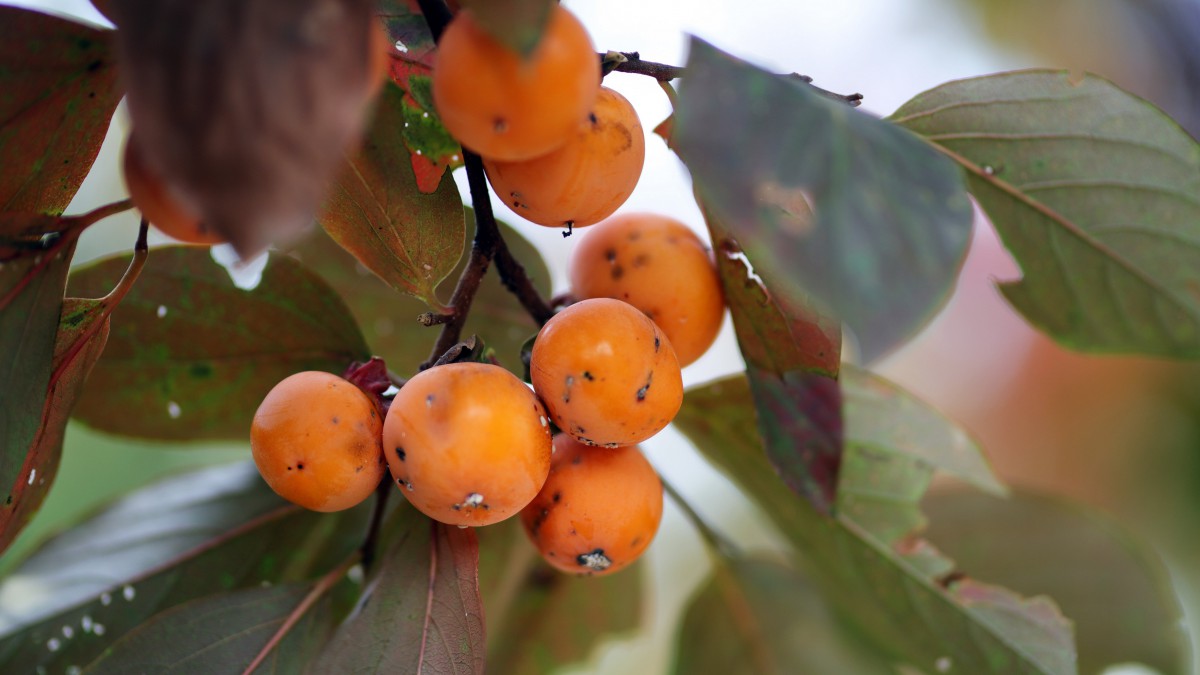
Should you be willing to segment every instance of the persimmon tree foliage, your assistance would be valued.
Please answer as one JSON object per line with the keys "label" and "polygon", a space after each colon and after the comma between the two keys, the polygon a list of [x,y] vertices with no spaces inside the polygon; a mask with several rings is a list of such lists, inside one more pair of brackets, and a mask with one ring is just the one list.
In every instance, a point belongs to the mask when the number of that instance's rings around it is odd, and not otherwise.
{"label": "persimmon tree foliage", "polygon": [[[673,420],[698,451],[759,507],[788,553],[767,558],[741,548],[666,482],[662,487],[703,539],[712,570],[678,623],[670,668],[677,673],[1076,673],[1132,660],[1175,672],[1186,656],[1176,603],[1155,585],[1160,570],[1094,514],[1008,490],[992,473],[980,447],[953,422],[866,368],[913,337],[948,299],[970,240],[974,198],[1021,266],[1023,278],[1000,288],[1014,310],[1058,342],[1081,351],[1193,359],[1200,356],[1200,146],[1158,109],[1099,78],[1043,69],[981,76],[920,93],[885,120],[857,111],[859,96],[830,93],[800,75],[769,72],[692,37],[686,64],[665,65],[599,46],[586,81],[531,92],[535,112],[611,77],[655,77],[675,109],[655,130],[690,171],[719,281],[678,290],[682,303],[632,313],[617,359],[599,360],[581,345],[612,317],[557,332],[555,327],[633,293],[637,277],[671,288],[674,266],[619,277],[648,251],[673,260],[691,241],[591,244],[572,273],[577,297],[551,297],[545,261],[492,211],[484,160],[446,130],[451,126],[503,151],[486,162],[501,200],[522,214],[521,189],[576,190],[540,223],[567,230],[604,217],[632,188],[620,175],[601,179],[617,196],[601,198],[571,182],[625,152],[620,133],[576,124],[576,110],[549,116],[581,142],[546,171],[513,169],[515,121],[469,108],[483,82],[458,74],[435,92],[437,41],[458,10],[504,59],[458,54],[454,64],[527,63],[564,18],[551,0],[413,0],[114,0],[96,4],[118,27],[106,30],[23,9],[0,8],[0,551],[9,547],[52,489],[69,418],[110,434],[163,443],[261,438],[273,485],[304,469],[300,445],[329,425],[301,419],[329,399],[374,421],[340,433],[377,449],[362,463],[333,462],[346,476],[385,476],[364,503],[326,514],[278,498],[249,461],[171,478],[133,492],[44,543],[12,568],[9,579],[51,590],[0,636],[0,672],[483,672],[535,673],[581,662],[603,641],[635,629],[648,592],[640,554],[662,515],[660,485],[634,445]],[[170,193],[213,234],[247,257],[271,249],[257,286],[239,287],[203,245],[147,247],[145,219],[129,254],[72,267],[74,247],[89,225],[134,207],[128,200],[65,216],[125,95],[138,136],[139,162],[164,172]],[[540,444],[536,481],[501,512],[465,482],[479,461],[515,461],[472,414],[434,411],[435,395],[499,406],[498,395],[452,379],[485,372],[501,381],[532,380],[537,396],[518,382],[502,416],[513,444]],[[678,380],[677,359],[659,354],[682,306],[704,307],[704,335],[690,340],[685,366],[707,347],[720,322],[715,297],[728,305],[745,369],[646,410]],[[642,358],[651,376],[605,386],[626,389],[646,420],[571,407],[600,362],[616,370]],[[583,535],[597,547],[574,564],[566,552],[578,509],[606,510],[632,515]],[[938,471],[971,486],[921,502]],[[466,207],[448,172],[465,165],[473,209]],[[974,552],[999,537],[1010,566]],[[305,500],[324,506],[320,481],[299,484]],[[627,110],[609,115],[627,134],[641,125]],[[855,340],[858,364],[843,363],[843,329]],[[300,384],[263,403],[279,382],[307,371]],[[550,466],[549,422],[561,427]]]}

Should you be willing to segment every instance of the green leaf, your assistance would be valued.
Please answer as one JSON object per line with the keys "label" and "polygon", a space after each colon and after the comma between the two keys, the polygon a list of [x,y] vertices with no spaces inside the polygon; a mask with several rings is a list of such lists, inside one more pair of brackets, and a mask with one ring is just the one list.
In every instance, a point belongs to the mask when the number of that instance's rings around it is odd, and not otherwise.
{"label": "green leaf", "polygon": [[66,208],[94,163],[120,96],[109,31],[99,30],[41,13],[10,7],[0,7],[0,102],[0,211],[59,214]]}
{"label": "green leaf", "polygon": [[890,665],[856,642],[843,631],[812,584],[792,570],[778,563],[750,558],[737,558],[718,562],[713,575],[692,600],[684,617],[676,645],[673,672],[682,675],[747,675],[809,673],[885,674],[894,672]]}
{"label": "green leaf", "polygon": [[319,221],[332,238],[349,251],[363,264],[395,289],[418,297],[436,311],[447,311],[435,294],[435,288],[451,271],[462,255],[465,241],[464,213],[460,195],[454,181],[443,181],[433,194],[423,194],[418,186],[404,138],[406,103],[402,89],[389,83],[384,88],[379,99],[373,122],[358,154],[347,159],[319,216]]}
{"label": "green leaf", "polygon": [[[396,293],[322,233],[317,230],[288,253],[322,276],[347,302],[375,353],[384,357],[395,372],[414,372],[417,365],[426,359],[437,337],[438,328],[424,327],[417,322],[417,315],[429,310],[420,300]],[[516,299],[503,285],[493,272],[484,277],[463,332],[464,335],[478,334],[497,353],[502,363],[519,372],[521,344],[539,328]],[[526,240],[504,223],[498,223],[504,239],[515,257],[520,260],[541,293],[549,295],[551,276],[539,252]],[[448,298],[469,257],[463,256],[458,265],[438,289],[439,295]],[[473,237],[474,227],[473,211],[467,208],[468,236]]]}
{"label": "green leaf", "polygon": [[[360,544],[369,514],[369,504],[335,514],[317,514],[275,500],[276,507],[254,515],[264,505],[246,491],[270,492],[265,484],[238,482],[236,470],[229,470],[232,483],[244,488],[202,497],[174,512],[164,509],[172,487],[179,488],[177,479],[143,490],[115,510],[102,513],[96,521],[82,525],[78,539],[66,542],[76,550],[106,552],[94,559],[82,558],[53,578],[55,584],[90,573],[102,576],[106,565],[114,565],[114,574],[142,568],[135,576],[114,584],[104,577],[105,590],[95,594],[95,581],[86,581],[90,599],[0,639],[0,672],[35,672],[39,667],[56,672],[92,661],[116,641],[162,610],[219,592],[312,579],[337,566]],[[138,523],[147,518],[162,519],[161,526],[138,529]],[[174,531],[179,541],[162,540]],[[241,468],[241,475],[249,475],[253,468]],[[48,594],[59,588],[40,586]],[[130,559],[116,564],[127,552]],[[199,533],[187,532],[199,524]],[[193,543],[183,551],[184,542]]]}
{"label": "green leaf", "polygon": [[[928,543],[910,536],[886,541],[846,513],[827,519],[792,495],[766,460],[756,436],[749,386],[743,377],[722,380],[689,393],[675,423],[714,464],[757,501],[764,513],[804,557],[803,561],[832,606],[866,636],[899,659],[923,670],[935,670],[938,664],[951,663],[954,672],[985,673],[1042,673],[1056,675],[1076,672],[1070,624],[1047,598],[1024,600],[1003,589],[976,582],[957,572],[951,574],[949,564]],[[854,448],[855,425],[850,417],[847,426],[847,450]]]}
{"label": "green leaf", "polygon": [[539,43],[543,29],[555,4],[554,0],[461,0],[462,7],[472,11],[481,27],[499,41],[520,54],[527,56],[532,53]]}
{"label": "green leaf", "polygon": [[1002,74],[949,83],[916,97],[893,114],[892,120],[928,138],[968,171],[972,191],[1024,271],[1022,280],[1000,285],[1005,296],[1034,325],[1068,347],[1081,350],[1195,358],[1200,356],[1200,145],[1168,117],[1149,104],[1092,75],[1077,79],[1062,71],[1029,71]]}
{"label": "green leaf", "polygon": [[1186,672],[1189,661],[1180,608],[1165,569],[1145,543],[1137,540],[1099,513],[1055,499],[1021,492],[1006,501],[959,488],[933,490],[923,503],[933,522],[928,532],[959,565],[1022,593],[1052,595],[1067,614],[1075,618],[1081,672],[1096,673],[1118,663],[1142,663],[1164,673]]}
{"label": "green leaf", "polygon": [[[775,75],[730,57],[701,40],[692,37],[687,77],[680,89],[673,130],[673,144],[692,174],[700,198],[726,225],[760,274],[772,273],[782,285],[777,289],[795,297],[811,297],[854,329],[864,360],[872,360],[914,334],[947,299],[969,242],[972,212],[959,169],[907,131],[815,94],[801,80]],[[811,202],[815,218],[797,218]]]}
{"label": "green leaf", "polygon": [[474,532],[434,522],[409,506],[398,510],[384,526],[386,532],[380,543],[387,547],[366,579],[364,594],[350,617],[341,625],[314,667],[314,672],[329,673],[362,672],[405,673],[483,673],[484,661],[484,621],[477,576],[479,551]]}
{"label": "green leaf", "polygon": [[601,643],[637,630],[645,596],[642,581],[643,570],[640,562],[617,574],[588,578],[568,575],[547,565],[528,540],[517,518],[478,530],[480,539],[480,584],[488,620],[488,672],[496,675],[546,673],[585,661]]}
{"label": "green leaf", "polygon": [[[309,585],[289,584],[282,586],[249,589],[202,598],[169,609],[151,618],[111,646],[85,669],[89,675],[139,673],[240,673],[250,664],[310,590]],[[305,614],[255,673],[301,672],[307,662],[304,657],[322,644],[333,628],[327,600]]]}
{"label": "green leaf", "polygon": [[[75,416],[96,429],[129,436],[182,441],[205,439],[246,440],[254,412],[270,388],[289,375],[304,370],[324,370],[340,375],[352,361],[365,361],[370,353],[350,312],[335,291],[293,259],[272,254],[257,287],[248,291],[236,287],[225,270],[213,261],[207,248],[175,246],[152,249],[140,278],[113,315],[113,328],[108,347],[88,382]],[[98,296],[108,290],[128,265],[129,256],[120,256],[80,269],[71,275],[71,293]]]}

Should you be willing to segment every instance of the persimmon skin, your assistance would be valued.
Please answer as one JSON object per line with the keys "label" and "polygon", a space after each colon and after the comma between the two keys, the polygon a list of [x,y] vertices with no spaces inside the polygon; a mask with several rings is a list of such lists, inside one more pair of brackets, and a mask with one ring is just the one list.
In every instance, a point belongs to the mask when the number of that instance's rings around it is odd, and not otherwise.
{"label": "persimmon skin", "polygon": [[674,419],[682,403],[682,382],[679,365],[669,340],[651,320],[632,306],[618,300],[599,298],[575,303],[552,317],[539,332],[531,354],[530,371],[533,386],[559,428],[585,445],[615,447],[636,444],[656,434]]}
{"label": "persimmon skin", "polygon": [[439,43],[432,75],[432,91],[435,107],[444,126],[464,146],[487,158],[509,161],[527,159],[544,154],[564,144],[591,107],[599,91],[600,69],[597,55],[585,28],[568,10],[554,4],[538,45],[526,59],[488,35],[478,24],[469,8],[457,13],[446,28]]}
{"label": "persimmon skin", "polygon": [[198,217],[188,212],[170,193],[168,186],[145,162],[139,149],[136,134],[131,132],[123,149],[123,177],[131,199],[134,205],[150,223],[163,233],[181,242],[199,245],[211,245],[221,243],[225,240],[203,224]]}
{"label": "persimmon skin", "polygon": [[526,385],[502,367],[477,363],[457,363],[432,368],[416,375],[403,386],[391,404],[383,429],[384,452],[392,476],[409,502],[431,518],[447,524],[470,526],[489,525],[517,514],[537,494],[548,474],[553,443],[545,409]]}
{"label": "persimmon skin", "polygon": [[549,477],[539,494],[521,513],[522,522],[530,539],[548,563],[565,572],[586,575],[607,575],[623,569],[640,557],[656,536],[663,510],[663,488],[658,475],[636,445],[612,449],[586,447],[563,433],[554,439],[555,452]]}
{"label": "persimmon skin", "polygon": [[496,193],[514,213],[540,225],[551,227],[583,227],[599,222],[613,213],[624,203],[636,186],[644,165],[645,141],[642,126],[634,108],[624,96],[603,86],[590,112],[578,125],[574,134],[563,146],[545,155],[522,161],[510,162],[488,159],[484,163],[488,178]]}
{"label": "persimmon skin", "polygon": [[725,314],[725,302],[719,274],[704,242],[685,224],[667,216],[647,213],[629,213],[611,218],[589,229],[573,253],[569,268],[569,277],[573,292],[577,298],[609,297],[625,301],[643,312],[658,324],[671,342],[681,367],[692,364],[710,348],[719,333]]}
{"label": "persimmon skin", "polygon": [[304,371],[285,378],[268,393],[254,416],[250,437],[253,458],[263,478],[276,493],[291,502],[314,511],[331,512],[351,508],[366,499],[383,479],[386,466],[380,441],[383,422],[374,402],[353,384],[335,375],[318,371]]}

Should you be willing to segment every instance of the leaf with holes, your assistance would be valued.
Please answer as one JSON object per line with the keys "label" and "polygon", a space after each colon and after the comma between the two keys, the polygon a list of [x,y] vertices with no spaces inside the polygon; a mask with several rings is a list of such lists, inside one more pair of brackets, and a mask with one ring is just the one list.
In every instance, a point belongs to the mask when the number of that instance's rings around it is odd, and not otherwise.
{"label": "leaf with holes", "polygon": [[365,582],[364,593],[353,613],[338,629],[329,645],[316,662],[314,672],[461,673],[482,673],[484,665],[484,623],[478,580],[479,549],[473,530],[456,528],[432,521],[412,507],[402,507],[386,522],[380,539],[381,553]]}
{"label": "leaf with holes", "polygon": [[[92,661],[144,621],[166,609],[216,593],[313,579],[334,568],[360,545],[370,511],[369,504],[335,514],[319,514],[282,503],[257,477],[251,464],[234,469],[211,469],[187,475],[202,483],[191,491],[181,476],[144,489],[47,545],[47,551],[59,546],[88,555],[47,571],[32,566],[44,558],[36,554],[10,578],[27,580],[26,592],[33,588],[51,596],[78,579],[87,588],[87,599],[0,639],[0,672],[62,671]],[[222,476],[231,488],[223,490],[209,481]],[[164,504],[178,505],[178,510],[165,509]]]}
{"label": "leaf with holes", "polygon": [[66,208],[94,163],[120,96],[110,37],[112,33],[33,11],[0,6],[0,120],[0,211],[59,214]]}
{"label": "leaf with holes", "polygon": [[[755,423],[750,389],[744,377],[724,379],[688,393],[675,423],[712,462],[754,499],[766,515],[804,557],[805,567],[834,609],[882,650],[925,671],[949,662],[957,672],[1070,674],[1077,672],[1071,626],[1047,597],[1024,599],[1004,589],[978,582],[952,570],[952,565],[927,542],[910,534],[895,540],[854,519],[846,508],[834,519],[824,518],[794,498],[767,461],[754,433]],[[855,474],[847,470],[841,481],[839,494],[853,494],[875,488],[904,496],[900,503],[915,502],[923,489],[914,489],[923,475],[911,472]],[[853,416],[847,415],[847,465],[856,448],[857,425]],[[891,456],[899,466],[923,464],[929,457],[910,457],[901,452]],[[856,478],[863,480],[863,485],[847,482]],[[871,484],[883,477],[889,484]],[[864,443],[877,442],[865,434]],[[903,448],[897,438],[889,444]]]}
{"label": "leaf with holes", "polygon": [[373,124],[359,153],[348,159],[319,218],[324,229],[365,266],[398,291],[406,292],[424,301],[435,311],[449,311],[438,299],[435,290],[462,256],[465,240],[464,212],[460,195],[453,181],[444,181],[433,194],[423,194],[418,188],[403,142],[405,96],[398,87],[389,84],[384,88]]}
{"label": "leaf with holes", "polygon": [[[692,37],[686,82],[681,85],[672,131],[673,145],[691,172],[700,198],[727,226],[759,274],[774,273],[781,290],[800,298],[809,296],[851,326],[859,343],[863,360],[871,361],[917,332],[948,298],[969,241],[972,211],[960,170],[910,132],[818,95],[802,81],[779,76],[737,60]],[[793,215],[811,201],[816,216],[808,222]]]}
{"label": "leaf with holes", "polygon": [[480,584],[488,621],[488,672],[501,675],[545,672],[585,661],[601,643],[635,632],[638,628],[644,596],[640,561],[618,574],[589,578],[567,575],[550,567],[529,544],[518,519],[513,519],[478,530],[480,541]]}
{"label": "leaf with holes", "polygon": [[[352,361],[365,361],[370,353],[350,312],[335,291],[293,259],[273,254],[254,290],[240,290],[204,247],[173,246],[153,249],[138,281],[113,314],[113,329],[109,343],[82,396],[74,416],[95,428],[122,435],[169,440],[230,439],[245,440],[255,411],[268,391],[288,375],[305,370],[323,370],[340,375]],[[110,289],[129,263],[126,255],[84,267],[70,276],[72,294],[98,296]]]}
{"label": "leaf with holes", "polygon": [[1200,174],[1200,146],[1172,120],[1148,103],[1093,75],[1076,80],[1063,71],[1023,71],[952,82],[924,93],[902,106],[890,119],[924,136],[967,169],[971,189],[1023,270],[1023,279],[1000,285],[1005,296],[1030,322],[1066,346],[1085,351],[1139,353],[1171,357],[1200,358]]}

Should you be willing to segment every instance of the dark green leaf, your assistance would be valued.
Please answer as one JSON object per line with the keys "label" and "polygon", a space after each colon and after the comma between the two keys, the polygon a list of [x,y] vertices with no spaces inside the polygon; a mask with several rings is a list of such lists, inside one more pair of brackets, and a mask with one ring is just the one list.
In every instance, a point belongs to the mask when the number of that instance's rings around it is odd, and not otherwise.
{"label": "dark green leaf", "polygon": [[1081,672],[1096,673],[1119,663],[1142,663],[1164,673],[1186,672],[1189,662],[1181,611],[1165,570],[1148,548],[1098,513],[1050,498],[1019,492],[1007,501],[957,488],[933,490],[923,503],[933,522],[928,534],[961,566],[1022,593],[1052,595],[1067,614],[1075,619]]}
{"label": "dark green leaf", "polygon": [[1032,323],[1068,347],[1083,350],[1200,358],[1200,145],[1155,107],[1094,76],[1075,78],[1063,71],[1026,71],[953,82],[922,94],[900,108],[891,119],[928,138],[969,171],[971,189],[1023,269],[1023,279],[1000,287],[1007,298]]}
{"label": "dark green leaf", "polygon": [[[796,500],[768,463],[757,440],[749,386],[743,377],[722,380],[689,393],[675,422],[699,449],[762,507],[763,512],[804,556],[808,570],[833,607],[881,648],[923,670],[935,670],[939,664],[949,664],[955,672],[984,673],[1043,673],[1056,675],[1076,672],[1070,624],[1046,597],[1023,600],[1008,591],[971,580],[960,574],[949,575],[950,565],[926,542],[911,536],[887,541],[844,512],[832,519],[822,517],[806,503]],[[854,419],[847,418],[848,458],[856,436]]]}
{"label": "dark green leaf", "polygon": [[777,563],[753,559],[734,559],[719,562],[713,576],[692,601],[684,617],[676,648],[673,672],[682,675],[747,675],[813,673],[885,674],[894,672],[890,665],[855,642],[843,632],[814,587],[797,573]]}
{"label": "dark green leaf", "polygon": [[[202,598],[169,609],[151,618],[111,646],[84,670],[90,675],[139,673],[207,675],[217,673],[240,673],[250,664],[310,590],[309,585],[289,584],[281,586],[249,589]],[[306,666],[305,655],[322,644],[333,628],[326,601],[319,603],[302,617],[256,672],[271,673],[298,673]]]}
{"label": "dark green leaf", "polygon": [[644,591],[642,583],[643,570],[640,562],[614,575],[587,578],[564,574],[545,564],[528,540],[517,518],[480,530],[480,584],[488,620],[488,672],[495,675],[548,673],[583,661],[603,642],[638,629]]}
{"label": "dark green leaf", "polygon": [[542,32],[551,10],[557,4],[552,0],[461,0],[462,7],[472,10],[481,27],[499,41],[520,54],[528,55],[536,48],[540,40]]}
{"label": "dark green leaf", "polygon": [[443,181],[433,194],[423,194],[419,189],[404,137],[407,104],[402,89],[390,83],[383,88],[372,123],[359,153],[346,161],[319,217],[321,224],[334,240],[356,256],[359,261],[394,288],[420,298],[436,311],[445,311],[435,292],[436,286],[448,275],[462,255],[465,241],[464,214],[460,195],[454,181]]}
{"label": "dark green leaf", "polygon": [[[257,287],[249,291],[237,288],[223,268],[214,263],[207,248],[176,246],[153,249],[138,281],[113,314],[113,330],[107,348],[88,383],[75,415],[91,426],[111,433],[167,440],[227,439],[246,440],[254,412],[268,391],[287,375],[306,370],[326,370],[340,375],[352,361],[364,361],[370,354],[351,314],[336,292],[290,257],[272,255]],[[111,288],[129,263],[128,255],[97,263],[71,274],[71,293],[98,297]]]}
{"label": "dark green leaf", "polygon": [[331,673],[482,673],[484,665],[484,621],[477,576],[479,551],[474,532],[434,522],[409,506],[396,512],[385,526],[387,532],[380,542],[387,547],[365,582],[365,592],[350,618],[342,624],[314,667],[314,672]]}
{"label": "dark green leaf", "polygon": [[[726,224],[760,274],[772,273],[782,285],[772,289],[797,297],[811,296],[854,329],[864,360],[872,360],[914,334],[947,299],[969,241],[972,212],[959,169],[907,131],[815,94],[800,80],[775,75],[737,60],[693,37],[686,81],[681,87],[673,132],[674,145],[690,170],[702,201]],[[811,200],[816,218],[800,218]]]}
{"label": "dark green leaf", "polygon": [[[424,327],[417,323],[417,316],[429,309],[413,297],[398,294],[363,267],[322,232],[316,231],[289,253],[329,282],[346,301],[363,329],[374,353],[383,356],[394,371],[403,373],[415,371],[417,365],[426,359],[437,337],[438,328]],[[519,354],[522,343],[538,328],[513,295],[504,288],[494,271],[484,278],[464,330],[463,335],[477,334],[497,353],[501,362],[514,369],[520,368]],[[520,260],[541,293],[549,294],[551,275],[536,248],[505,224],[499,223],[503,237],[516,258]],[[466,263],[468,256],[463,256],[458,265],[438,290],[439,295],[448,298]],[[467,208],[468,234],[473,237],[473,212]]]}
{"label": "dark green leaf", "polygon": [[40,13],[11,7],[0,7],[0,110],[0,211],[59,214],[66,208],[94,163],[120,95],[108,32]]}
{"label": "dark green leaf", "polygon": [[[0,639],[0,672],[35,672],[39,667],[59,673],[71,665],[88,664],[122,636],[165,609],[215,593],[272,584],[308,580],[327,572],[348,556],[360,544],[369,514],[369,504],[335,514],[318,514],[276,501],[279,506],[255,516],[253,512],[264,508],[247,483],[239,483],[242,488],[198,498],[175,514],[162,508],[163,498],[155,499],[156,486],[139,493],[115,511],[102,514],[94,529],[90,527],[74,541],[79,550],[104,551],[105,537],[128,544],[124,547],[114,547],[93,561],[85,557],[54,579],[56,583],[87,572],[100,574],[107,563],[119,574],[137,568],[145,571],[116,585],[103,577],[106,589],[68,610]],[[160,526],[141,531],[141,536],[123,540],[125,530],[137,531],[137,523],[151,514],[164,519]],[[158,548],[157,536],[184,530],[182,534]],[[117,564],[127,548],[131,559]],[[185,533],[199,523],[200,533]],[[120,519],[104,519],[110,513],[121,515]],[[265,493],[270,490],[260,483],[256,489]],[[237,522],[232,528],[220,529],[221,525]],[[94,594],[95,582],[85,582]],[[175,555],[188,542],[195,544]],[[41,587],[52,594],[56,587]],[[209,530],[209,518],[217,525]],[[244,475],[253,469],[241,469]]]}

